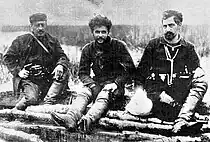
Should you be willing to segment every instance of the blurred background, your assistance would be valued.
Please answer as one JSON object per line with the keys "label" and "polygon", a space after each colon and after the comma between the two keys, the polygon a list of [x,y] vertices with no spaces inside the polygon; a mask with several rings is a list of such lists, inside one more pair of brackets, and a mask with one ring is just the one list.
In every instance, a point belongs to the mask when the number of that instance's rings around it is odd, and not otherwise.
{"label": "blurred background", "polygon": [[[209,73],[210,69],[210,59],[209,55],[210,49],[210,1],[208,0],[183,0],[179,1],[175,0],[1,0],[0,3],[0,91],[5,90],[12,90],[11,77],[7,69],[2,62],[2,55],[11,44],[16,37],[29,31],[29,16],[34,13],[39,12],[43,12],[47,14],[48,18],[48,31],[50,33],[58,38],[65,52],[69,56],[71,63],[71,73],[70,84],[74,84],[78,82],[77,72],[78,70],[78,63],[80,58],[81,48],[87,43],[92,40],[92,35],[88,26],[89,19],[93,17],[94,14],[103,14],[112,20],[113,26],[111,30],[111,35],[126,42],[129,48],[129,50],[136,65],[141,58],[142,53],[149,40],[162,34],[161,23],[161,15],[164,10],[171,9],[178,10],[182,12],[184,16],[184,23],[182,30],[182,34],[186,39],[195,44],[196,50],[200,57],[202,66],[207,73],[207,77],[210,79]],[[210,102],[209,90],[204,101]]]}

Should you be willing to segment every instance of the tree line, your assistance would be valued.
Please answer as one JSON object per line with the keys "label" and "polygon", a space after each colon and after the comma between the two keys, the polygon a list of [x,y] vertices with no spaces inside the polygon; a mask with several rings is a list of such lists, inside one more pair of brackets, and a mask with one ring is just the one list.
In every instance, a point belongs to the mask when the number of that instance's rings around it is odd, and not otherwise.
{"label": "tree line", "polygon": [[[157,25],[113,25],[113,26],[110,33],[112,36],[122,40],[126,42],[128,46],[131,50],[139,50],[144,49],[150,39],[160,36],[162,32],[161,26]],[[84,26],[80,25],[79,26],[65,25],[49,25],[47,30],[53,35],[57,37],[60,40],[61,44],[83,47],[86,43],[90,42],[93,38],[90,30],[88,26]],[[185,38],[194,44],[195,44],[196,50],[199,54],[201,57],[206,56],[208,56],[210,52],[210,26],[208,25],[184,25],[182,28],[182,34],[184,38]],[[29,30],[29,26],[17,26],[5,25],[7,26],[2,26],[1,32],[8,32],[27,31]]]}

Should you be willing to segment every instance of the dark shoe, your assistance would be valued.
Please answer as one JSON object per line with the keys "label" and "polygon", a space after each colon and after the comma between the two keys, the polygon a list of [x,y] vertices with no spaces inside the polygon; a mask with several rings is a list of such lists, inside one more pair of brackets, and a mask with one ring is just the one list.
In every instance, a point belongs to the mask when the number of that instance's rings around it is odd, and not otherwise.
{"label": "dark shoe", "polygon": [[76,126],[76,122],[75,121],[72,117],[71,115],[65,114],[60,114],[55,112],[51,112],[51,117],[54,122],[57,126],[61,126],[65,127],[68,131],[75,131]]}

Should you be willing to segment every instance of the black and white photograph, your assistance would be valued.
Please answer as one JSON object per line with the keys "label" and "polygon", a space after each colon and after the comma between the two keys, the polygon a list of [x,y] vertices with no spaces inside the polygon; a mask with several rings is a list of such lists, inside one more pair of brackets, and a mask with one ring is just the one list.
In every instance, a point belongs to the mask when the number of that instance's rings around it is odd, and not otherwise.
{"label": "black and white photograph", "polygon": [[208,86],[210,79],[210,1],[205,0],[96,0],[0,0],[0,142],[124,142],[128,141],[155,142],[210,142],[210,93]]}

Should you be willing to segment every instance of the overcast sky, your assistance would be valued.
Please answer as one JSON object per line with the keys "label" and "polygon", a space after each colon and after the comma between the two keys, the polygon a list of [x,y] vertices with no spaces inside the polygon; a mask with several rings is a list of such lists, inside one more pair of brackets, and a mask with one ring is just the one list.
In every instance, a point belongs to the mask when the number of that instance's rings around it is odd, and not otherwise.
{"label": "overcast sky", "polygon": [[14,25],[29,25],[28,18],[32,13],[38,12],[45,12],[48,16],[48,24],[75,25],[87,25],[88,21],[92,17],[94,13],[99,13],[103,14],[107,16],[112,20],[113,24],[155,24],[159,25],[162,12],[167,9],[173,9],[180,10],[184,15],[184,24],[210,24],[210,0],[0,0],[0,25],[7,25],[5,24]]}

